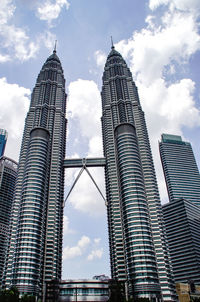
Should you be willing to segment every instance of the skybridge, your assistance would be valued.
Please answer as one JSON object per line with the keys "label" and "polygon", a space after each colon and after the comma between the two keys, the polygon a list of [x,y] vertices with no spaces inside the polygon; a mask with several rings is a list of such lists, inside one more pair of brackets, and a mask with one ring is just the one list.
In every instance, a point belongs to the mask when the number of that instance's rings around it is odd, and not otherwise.
{"label": "skybridge", "polygon": [[92,176],[88,168],[93,167],[105,167],[106,163],[106,159],[103,157],[101,158],[84,158],[66,159],[64,161],[64,168],[81,168],[81,169],[74,182],[71,187],[71,188],[66,197],[64,203],[65,204],[72,191],[74,187],[84,170],[87,172],[92,181],[99,192],[105,203],[106,206],[107,204],[106,199]]}

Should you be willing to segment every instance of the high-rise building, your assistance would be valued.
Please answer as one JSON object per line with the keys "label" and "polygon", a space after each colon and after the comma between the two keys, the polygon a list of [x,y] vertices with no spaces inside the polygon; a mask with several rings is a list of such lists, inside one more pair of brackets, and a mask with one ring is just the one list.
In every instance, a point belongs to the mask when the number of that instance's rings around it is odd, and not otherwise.
{"label": "high-rise building", "polygon": [[172,301],[176,300],[174,284],[168,257],[168,253],[162,219],[162,212],[153,161],[144,115],[140,103],[137,90],[130,71],[120,53],[118,53],[113,45],[106,62],[103,76],[102,99],[102,124],[104,153],[106,160],[106,165],[105,170],[108,217],[109,236],[111,267],[112,278],[127,283],[130,292],[132,291],[135,296],[167,301]]}
{"label": "high-rise building", "polygon": [[65,154],[66,120],[65,116],[66,104],[65,81],[61,64],[55,49],[52,54],[45,62],[38,76],[31,98],[30,108],[27,114],[21,148],[17,181],[11,220],[11,233],[4,277],[4,287],[8,287],[12,285],[16,286],[21,293],[25,293],[32,294],[38,297],[41,296],[45,289],[45,282],[54,279],[59,280],[61,277],[62,253],[63,206],[64,176],[63,162]]}
{"label": "high-rise building", "polygon": [[200,206],[193,203],[182,198],[178,200],[172,201],[164,205],[163,206],[163,212],[170,253],[173,270],[176,283],[182,282],[183,283],[187,283],[192,281],[196,284],[200,284]]}
{"label": "high-rise building", "polygon": [[0,157],[4,155],[5,145],[6,147],[7,138],[8,134],[6,130],[2,129],[0,129]]}
{"label": "high-rise building", "polygon": [[16,180],[17,174],[17,163],[13,160],[3,156],[1,157],[0,158],[0,284],[1,284],[3,272],[3,269],[5,258],[9,232],[9,227],[11,211],[13,199]]}
{"label": "high-rise building", "polygon": [[200,205],[200,176],[199,172],[192,149],[190,142],[183,142],[181,136],[165,134],[162,134],[161,141],[159,144],[160,153],[164,174],[168,192],[170,202],[174,201],[181,198],[184,198],[197,204]]}

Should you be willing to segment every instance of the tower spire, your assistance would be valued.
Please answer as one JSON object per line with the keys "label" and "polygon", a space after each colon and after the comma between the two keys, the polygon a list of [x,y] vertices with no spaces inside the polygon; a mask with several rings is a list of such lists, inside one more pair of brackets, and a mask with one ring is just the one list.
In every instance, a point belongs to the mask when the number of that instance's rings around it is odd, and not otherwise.
{"label": "tower spire", "polygon": [[111,35],[111,49],[114,49],[113,39]]}
{"label": "tower spire", "polygon": [[55,43],[53,53],[56,53],[57,40],[55,40]]}

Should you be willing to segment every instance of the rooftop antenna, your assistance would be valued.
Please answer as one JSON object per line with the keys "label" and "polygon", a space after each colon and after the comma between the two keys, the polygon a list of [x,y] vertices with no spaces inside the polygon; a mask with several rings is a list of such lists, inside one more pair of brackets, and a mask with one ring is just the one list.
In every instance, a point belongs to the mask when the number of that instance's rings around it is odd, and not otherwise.
{"label": "rooftop antenna", "polygon": [[55,41],[54,51],[52,52],[56,53],[57,40],[55,40]]}
{"label": "rooftop antenna", "polygon": [[113,39],[111,35],[111,48],[114,49]]}

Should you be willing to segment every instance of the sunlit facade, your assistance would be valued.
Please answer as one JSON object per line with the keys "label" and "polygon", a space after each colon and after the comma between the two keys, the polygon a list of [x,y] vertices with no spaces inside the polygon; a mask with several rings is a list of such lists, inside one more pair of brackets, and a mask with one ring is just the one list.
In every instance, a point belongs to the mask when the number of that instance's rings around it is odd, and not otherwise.
{"label": "sunlit facade", "polygon": [[193,152],[191,144],[182,140],[181,136],[166,134],[162,134],[162,138],[159,144],[160,153],[164,174],[168,192],[170,202],[177,200],[181,198],[184,198],[200,206],[200,176],[196,161]]}
{"label": "sunlit facade", "polygon": [[45,282],[54,279],[61,279],[62,253],[63,206],[64,176],[63,162],[65,154],[66,121],[65,114],[66,102],[65,81],[61,64],[55,50],[53,54],[46,60],[38,76],[35,87],[32,94],[30,106],[26,119],[21,149],[18,174],[11,224],[11,233],[7,258],[6,268],[4,278],[4,285],[7,289],[12,285],[16,286],[21,293],[32,294],[40,298],[45,291]]}
{"label": "sunlit facade", "polygon": [[102,98],[102,127],[103,135],[104,155],[106,159],[106,167],[105,171],[107,200],[108,206],[108,220],[110,248],[111,270],[112,278],[124,282],[128,285],[129,292],[138,297],[146,297],[158,301],[162,300],[167,301],[172,301],[176,300],[174,283],[170,268],[163,227],[161,206],[151,151],[144,115],[140,103],[137,90],[130,71],[121,55],[120,55],[113,46],[105,64],[103,77]]}

